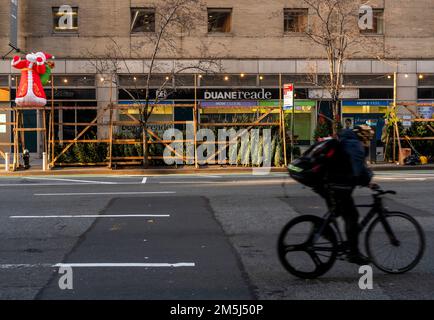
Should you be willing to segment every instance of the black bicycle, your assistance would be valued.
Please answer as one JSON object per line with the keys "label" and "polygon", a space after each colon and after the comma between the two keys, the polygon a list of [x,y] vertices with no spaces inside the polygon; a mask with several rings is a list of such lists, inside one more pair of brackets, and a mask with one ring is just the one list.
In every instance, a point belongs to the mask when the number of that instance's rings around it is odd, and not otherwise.
{"label": "black bicycle", "polygon": [[[360,205],[356,207],[371,208],[360,224],[361,232],[367,227],[365,238],[366,253],[375,266],[386,273],[397,274],[404,273],[414,268],[422,258],[425,248],[425,238],[423,230],[417,221],[407,213],[388,211],[383,205],[383,196],[388,194],[395,195],[396,191],[383,191],[377,186],[374,190],[372,205]],[[348,246],[343,237],[335,214],[330,210],[323,218],[311,215],[305,215],[294,218],[282,230],[278,240],[278,256],[285,269],[295,276],[305,279],[313,279],[321,276],[331,269],[337,259],[345,260],[348,253]]]}

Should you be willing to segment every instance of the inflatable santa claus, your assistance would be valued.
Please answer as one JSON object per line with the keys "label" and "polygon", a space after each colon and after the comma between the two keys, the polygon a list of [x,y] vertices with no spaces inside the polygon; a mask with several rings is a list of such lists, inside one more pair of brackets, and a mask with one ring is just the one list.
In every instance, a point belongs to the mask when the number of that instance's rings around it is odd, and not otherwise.
{"label": "inflatable santa claus", "polygon": [[14,68],[21,70],[21,80],[17,92],[15,101],[17,106],[22,107],[41,107],[46,105],[46,96],[43,87],[44,83],[40,80],[42,76],[44,82],[48,80],[51,69],[54,65],[49,63],[47,60],[55,58],[49,54],[41,52],[37,53],[31,53],[26,55],[25,60],[16,55],[13,59],[12,64]]}

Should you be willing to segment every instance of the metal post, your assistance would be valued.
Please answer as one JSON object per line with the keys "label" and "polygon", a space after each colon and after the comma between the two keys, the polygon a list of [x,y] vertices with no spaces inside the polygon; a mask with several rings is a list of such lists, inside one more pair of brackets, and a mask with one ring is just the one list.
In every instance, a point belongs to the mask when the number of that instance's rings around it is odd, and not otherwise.
{"label": "metal post", "polygon": [[48,167],[47,154],[48,153],[44,152],[42,154],[42,167],[43,171],[47,171]]}
{"label": "metal post", "polygon": [[10,166],[10,156],[8,152],[6,152],[5,155],[5,171],[8,172],[9,172]]}

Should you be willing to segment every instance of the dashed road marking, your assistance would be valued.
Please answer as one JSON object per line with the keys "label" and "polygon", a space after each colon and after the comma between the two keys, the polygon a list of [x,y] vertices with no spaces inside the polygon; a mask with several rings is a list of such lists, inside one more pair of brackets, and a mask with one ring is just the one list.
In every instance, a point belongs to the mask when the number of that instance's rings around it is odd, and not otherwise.
{"label": "dashed road marking", "polygon": [[170,215],[168,214],[126,214],[124,215],[55,215],[33,216],[11,216],[8,218],[15,219],[40,219],[61,218],[138,218],[142,217],[151,218],[157,218],[170,217]]}
{"label": "dashed road marking", "polygon": [[150,194],[148,195],[157,194],[174,194],[177,192],[171,191],[162,191],[160,192],[106,192],[86,193],[37,193],[33,195],[36,196],[89,196],[108,195],[145,195]]}

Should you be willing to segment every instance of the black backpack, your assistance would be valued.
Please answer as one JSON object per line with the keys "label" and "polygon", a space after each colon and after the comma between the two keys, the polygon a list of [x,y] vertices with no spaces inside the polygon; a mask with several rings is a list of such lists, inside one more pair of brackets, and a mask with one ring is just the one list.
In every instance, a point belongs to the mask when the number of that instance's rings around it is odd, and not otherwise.
{"label": "black backpack", "polygon": [[319,142],[311,146],[308,150],[303,153],[301,157],[293,161],[288,167],[289,175],[295,180],[302,184],[313,188],[323,184],[323,180],[325,173],[325,167],[327,163],[334,155],[339,143],[336,139],[331,139]]}

